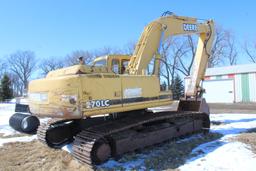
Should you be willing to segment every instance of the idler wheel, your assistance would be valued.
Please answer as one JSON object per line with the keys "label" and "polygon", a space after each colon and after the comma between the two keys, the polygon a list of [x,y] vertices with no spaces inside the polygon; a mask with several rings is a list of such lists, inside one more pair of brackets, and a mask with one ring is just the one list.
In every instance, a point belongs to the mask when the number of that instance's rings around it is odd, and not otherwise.
{"label": "idler wheel", "polygon": [[96,141],[95,147],[94,145],[93,149],[91,153],[92,153],[92,160],[94,164],[100,164],[108,160],[111,156],[111,147],[108,143],[101,139],[97,142]]}
{"label": "idler wheel", "polygon": [[73,122],[68,123],[64,122],[65,123],[62,123],[50,126],[51,127],[47,129],[45,140],[46,138],[47,144],[51,147],[57,148],[61,148],[65,145],[72,142],[73,140],[73,134],[72,129]]}

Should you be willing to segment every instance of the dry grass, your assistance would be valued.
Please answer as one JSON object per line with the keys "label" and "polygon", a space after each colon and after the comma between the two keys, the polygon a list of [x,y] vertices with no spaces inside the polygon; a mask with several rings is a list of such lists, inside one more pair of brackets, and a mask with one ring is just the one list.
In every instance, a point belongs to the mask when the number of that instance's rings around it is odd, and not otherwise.
{"label": "dry grass", "polygon": [[246,144],[249,145],[249,146],[254,154],[256,154],[256,128],[252,129],[246,132],[247,133],[242,133],[238,135],[235,137],[231,138],[232,141],[238,141]]}
{"label": "dry grass", "polygon": [[180,166],[184,164],[187,159],[191,157],[194,157],[191,153],[193,149],[201,144],[209,142],[220,138],[222,135],[214,133],[210,133],[203,136],[198,137],[200,138],[191,139],[191,140],[178,143],[174,141],[171,141],[167,143],[162,147],[164,149],[158,154],[148,159],[146,159],[145,163],[147,168],[153,168],[158,170],[167,169],[176,169]]}
{"label": "dry grass", "polygon": [[[35,140],[31,142],[23,142],[9,143],[0,148],[0,171],[30,171],[34,170],[51,171],[60,171],[75,170],[79,171],[90,170],[90,169],[73,159],[70,154],[62,150],[57,150],[49,148],[39,142]],[[146,170],[150,169],[161,170],[177,170],[176,168],[185,163],[186,159],[193,157],[191,154],[192,149],[203,143],[215,140],[221,137],[221,135],[211,133],[204,136],[199,136],[190,140],[182,141],[175,141],[175,140],[160,144],[156,146],[149,147],[136,152],[127,154],[122,157],[119,161],[120,163],[130,161],[136,160],[142,155],[146,156],[144,162]],[[125,169],[121,166],[109,169],[110,170],[123,170]],[[97,170],[106,170],[107,168],[98,167]],[[139,168],[134,168],[135,171]]]}
{"label": "dry grass", "polygon": [[7,138],[21,137],[27,136],[31,136],[33,135],[23,134],[24,133],[15,134],[6,136],[5,137],[3,133],[0,133],[0,138],[4,139]]}
{"label": "dry grass", "polygon": [[70,154],[62,150],[57,150],[49,148],[43,145],[37,141],[33,141],[28,143],[21,142],[11,143],[7,144],[0,148],[0,170],[3,171],[32,171],[36,170],[49,171],[60,171],[71,170],[84,171],[89,169],[84,166],[73,159]]}
{"label": "dry grass", "polygon": [[[172,140],[165,143],[160,144],[156,146],[145,148],[143,150],[131,153],[125,155],[120,159],[118,161],[119,163],[123,163],[134,160],[134,161],[139,159],[143,156],[146,156],[144,162],[146,171],[152,169],[157,170],[177,170],[177,168],[185,163],[188,158],[195,157],[191,153],[193,149],[201,144],[216,140],[217,139],[221,138],[222,134],[213,133],[209,133],[209,134],[198,136],[189,140],[183,141]],[[126,169],[121,166],[114,168],[114,170],[122,170]],[[136,170],[141,169],[139,165],[137,169],[135,166],[134,170]],[[101,168],[101,169],[105,170],[109,170],[106,168]],[[108,169],[111,170],[113,169]]]}

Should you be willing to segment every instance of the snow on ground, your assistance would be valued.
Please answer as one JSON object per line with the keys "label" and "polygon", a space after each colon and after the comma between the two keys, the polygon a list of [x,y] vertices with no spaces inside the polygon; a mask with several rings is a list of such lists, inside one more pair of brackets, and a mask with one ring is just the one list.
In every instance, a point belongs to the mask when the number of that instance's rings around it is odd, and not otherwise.
{"label": "snow on ground", "polygon": [[[223,134],[223,137],[214,141],[200,145],[192,151],[194,157],[187,159],[186,163],[178,168],[182,171],[191,170],[199,171],[218,170],[255,170],[256,156],[250,151],[248,146],[242,143],[238,142],[230,142],[228,139],[235,136],[240,133],[245,132],[252,128],[256,128],[256,114],[211,114],[211,122],[218,122],[223,124],[217,125],[213,125],[211,128],[211,132]],[[125,162],[119,162],[114,160],[110,160],[99,167],[107,168],[120,167],[126,168],[124,169],[129,170],[133,168],[140,168],[141,170],[145,170],[144,162],[146,158],[150,157],[143,154],[139,154],[139,158]],[[201,135],[194,135],[187,138],[179,140],[180,142],[184,141],[188,141],[197,137]],[[149,155],[154,155],[155,152]]]}
{"label": "snow on ground", "polygon": [[17,135],[20,134],[20,133],[16,131],[9,126],[9,119],[12,114],[14,114],[15,106],[15,104],[0,104],[0,135],[3,137],[0,137],[0,146],[1,146],[6,143],[13,142],[28,142],[33,140],[36,139],[36,136],[23,136],[19,137],[5,138],[7,136]]}
{"label": "snow on ground", "polygon": [[[229,138],[235,136],[240,133],[252,128],[256,128],[256,114],[211,114],[211,121],[217,123],[221,123],[218,125],[216,124],[211,127],[211,131],[214,132],[223,134],[223,137],[214,141],[202,144],[194,149],[193,149],[192,153],[194,157],[187,159],[186,163],[178,168],[181,170],[194,170],[198,171],[203,170],[255,170],[256,156],[250,150],[248,146],[242,143],[238,142],[230,142]],[[0,104],[0,135],[5,136],[14,135],[19,133],[10,128],[8,122],[9,122],[9,118],[14,112],[14,104]],[[138,154],[140,158],[130,159],[131,160],[121,162],[113,160],[110,160],[99,167],[109,168],[109,169],[120,166],[128,170],[133,168],[138,167],[142,170],[146,169],[144,162],[149,156],[142,153]],[[16,137],[10,138],[0,137],[0,146],[5,143],[18,141],[27,142],[36,139],[36,135],[32,136],[28,136]],[[63,147],[63,150],[70,152],[72,151],[72,143]],[[187,141],[196,138],[201,135],[194,135],[179,141]],[[154,155],[154,153],[158,153],[159,148],[149,155]],[[46,121],[46,119],[40,121]]]}
{"label": "snow on ground", "polygon": [[246,170],[255,170],[256,155],[251,152],[249,147],[243,143],[237,142],[230,142],[228,139],[235,136],[240,133],[244,132],[252,128],[256,128],[256,114],[219,114],[215,115],[211,115],[211,121],[226,123],[224,124],[212,126],[211,131],[220,133],[224,135],[221,139],[200,145],[191,152],[194,154],[199,154],[194,157],[187,160],[186,164],[180,167],[179,169],[184,171],[189,170],[193,171],[193,170],[197,171],[204,170],[204,171],[211,170],[231,170],[235,171]]}
{"label": "snow on ground", "polygon": [[[32,136],[27,136],[7,138],[4,137],[9,136],[21,134],[17,131],[16,131],[9,126],[9,119],[14,112],[15,108],[15,103],[7,104],[2,103],[1,105],[0,103],[0,134],[2,137],[2,138],[0,137],[0,146],[1,146],[6,143],[13,142],[28,142],[38,138],[37,137],[36,135]],[[63,150],[64,150],[70,153],[71,153],[72,149],[72,144],[69,144],[65,146],[64,145]],[[44,119],[40,119],[40,121],[41,123],[46,122],[50,119],[48,118],[42,118]],[[23,100],[22,102],[27,102]],[[13,102],[15,102],[14,100]]]}
{"label": "snow on ground", "polygon": [[68,144],[62,147],[63,150],[68,152],[69,153],[73,152],[72,151],[72,145],[74,144],[70,143],[72,144]]}
{"label": "snow on ground", "polygon": [[242,171],[240,170],[248,171],[255,170],[255,164],[256,160],[255,156],[248,148],[245,144],[237,142],[223,142],[223,144],[216,141],[217,142],[213,142],[202,145],[193,150],[193,153],[197,153],[198,151],[203,150],[204,154],[203,155],[199,155],[194,158],[188,160],[187,163],[179,168],[182,171],[182,170],[187,171],[187,170],[194,171],[192,170],[198,171],[202,170],[204,171],[223,170]]}
{"label": "snow on ground", "polygon": [[6,143],[17,142],[29,142],[35,139],[36,139],[36,135],[32,135],[34,136],[24,136],[20,137],[6,138],[0,138],[0,146],[1,146]]}
{"label": "snow on ground", "polygon": [[0,134],[3,134],[3,136],[7,136],[15,134],[18,134],[18,132],[13,130],[9,125],[9,120],[10,116],[14,113],[15,105],[13,104],[0,104]]}

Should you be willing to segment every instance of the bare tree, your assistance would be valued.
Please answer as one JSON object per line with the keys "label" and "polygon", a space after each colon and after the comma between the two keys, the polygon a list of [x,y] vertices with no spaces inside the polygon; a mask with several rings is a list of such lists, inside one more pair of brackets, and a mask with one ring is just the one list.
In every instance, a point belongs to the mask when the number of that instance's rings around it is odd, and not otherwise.
{"label": "bare tree", "polygon": [[0,80],[4,74],[5,73],[7,72],[7,66],[5,61],[3,60],[1,60],[0,63]]}
{"label": "bare tree", "polygon": [[79,57],[83,57],[85,64],[88,64],[92,62],[95,56],[91,53],[93,52],[81,50],[76,50],[72,52],[66,56],[65,64],[66,66],[77,65],[79,63],[78,59]]}
{"label": "bare tree", "polygon": [[171,83],[170,84],[171,77],[170,79],[171,71],[172,71],[169,67],[168,58],[169,54],[169,50],[171,46],[172,42],[172,39],[167,39],[161,46],[160,53],[161,57],[160,66],[160,76],[164,77],[166,79],[167,85],[169,88]]}
{"label": "bare tree", "polygon": [[185,65],[184,68],[180,67],[179,64],[182,60],[181,60],[183,56],[187,53],[188,49],[186,48],[185,47],[186,44],[180,40],[179,36],[178,38],[170,38],[165,41],[161,46],[161,55],[160,72],[160,76],[164,77],[166,80],[169,87],[173,84],[174,77],[177,71],[179,71],[183,73],[185,75],[187,75],[185,70],[184,72]]}
{"label": "bare tree", "polygon": [[122,51],[123,51],[123,54],[132,55],[134,52],[136,46],[136,42],[135,41],[131,41],[127,43],[124,47]]}
{"label": "bare tree", "polygon": [[215,35],[215,41],[213,42],[212,49],[212,53],[210,58],[209,59],[208,63],[208,67],[211,68],[220,64],[220,63],[224,63],[224,61],[226,54],[225,50],[227,47],[227,36],[226,32],[221,26],[217,26],[216,28]]}
{"label": "bare tree", "polygon": [[251,42],[251,44],[247,42],[246,41],[244,48],[245,51],[248,56],[250,61],[254,63],[256,63],[256,43],[252,44]]}
{"label": "bare tree", "polygon": [[[196,36],[187,35],[189,36],[183,36],[175,37],[164,43],[161,48],[162,63],[160,66],[160,76],[164,77],[167,81],[167,83],[172,85],[174,76],[178,72],[186,76],[190,76],[196,53],[197,45]],[[225,62],[225,60],[228,60],[228,64],[233,65],[237,63],[237,52],[235,44],[235,40],[233,34],[229,31],[223,29],[222,27],[218,26],[216,30],[216,38],[214,42],[213,41],[212,54],[208,62],[209,67],[213,67],[220,64]]]}
{"label": "bare tree", "polygon": [[78,50],[74,51],[67,55],[65,65],[70,66],[70,65],[74,65],[78,64],[78,59],[79,57],[83,57],[84,61],[85,64],[89,64],[97,57],[106,55],[115,54],[122,54],[122,50],[115,48],[107,47],[103,47],[105,48],[98,49],[91,51]]}
{"label": "bare tree", "polygon": [[181,37],[177,42],[175,46],[178,48],[176,48],[177,50],[173,52],[177,54],[178,63],[176,69],[183,74],[183,75],[188,76],[190,75],[191,71],[195,56],[197,46],[193,36],[188,35],[183,38]]}
{"label": "bare tree", "polygon": [[92,53],[94,57],[104,56],[104,55],[119,54],[124,54],[123,50],[118,48],[108,47],[104,47],[93,51]]}
{"label": "bare tree", "polygon": [[228,62],[229,65],[236,65],[237,63],[237,58],[238,54],[237,49],[235,43],[234,35],[231,33],[233,32],[227,31],[226,32],[227,45],[226,52],[226,58]]}
{"label": "bare tree", "polygon": [[194,63],[194,61],[196,53],[196,49],[197,47],[196,42],[193,36],[189,35],[185,37],[187,37],[187,48],[188,50],[184,52],[187,53],[185,52],[190,52],[191,58],[191,60],[187,68],[187,74],[188,74],[190,75],[193,63]]}
{"label": "bare tree", "polygon": [[8,73],[8,77],[9,76],[12,83],[13,94],[15,98],[16,97],[22,95],[24,88],[24,87],[21,81],[17,75],[13,73]]}
{"label": "bare tree", "polygon": [[49,72],[57,69],[62,68],[66,65],[63,64],[66,63],[62,60],[58,58],[54,57],[50,57],[50,58],[43,59],[40,63],[39,67],[42,72],[43,77],[44,76],[48,74]]}
{"label": "bare tree", "polygon": [[[226,30],[219,26],[217,26],[215,39],[212,46],[212,52],[211,56],[208,61],[208,67],[213,67],[218,65],[223,64],[227,61],[229,66],[230,65],[235,65],[237,62],[237,57],[238,53],[236,48],[234,36],[231,31]],[[196,53],[197,43],[194,36],[187,35],[189,36],[186,36],[185,45],[178,51],[182,52],[182,55],[178,58],[179,60],[179,67],[176,69],[179,71],[183,74],[187,76],[190,75],[191,71],[194,61]]]}
{"label": "bare tree", "polygon": [[30,51],[17,51],[17,52],[10,55],[8,59],[8,63],[10,72],[18,77],[24,89],[27,89],[28,85],[28,81],[31,76],[33,72],[36,68],[36,63],[37,63],[34,52]]}

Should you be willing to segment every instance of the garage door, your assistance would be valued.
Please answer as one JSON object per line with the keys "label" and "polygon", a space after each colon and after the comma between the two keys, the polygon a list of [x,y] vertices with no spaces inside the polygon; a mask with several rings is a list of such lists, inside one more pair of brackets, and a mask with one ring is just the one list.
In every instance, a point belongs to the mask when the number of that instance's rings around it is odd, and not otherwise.
{"label": "garage door", "polygon": [[205,92],[203,96],[206,100],[207,102],[212,103],[233,103],[234,101],[234,87],[233,80],[231,79],[229,80],[208,80],[203,82],[203,86],[205,90]]}

